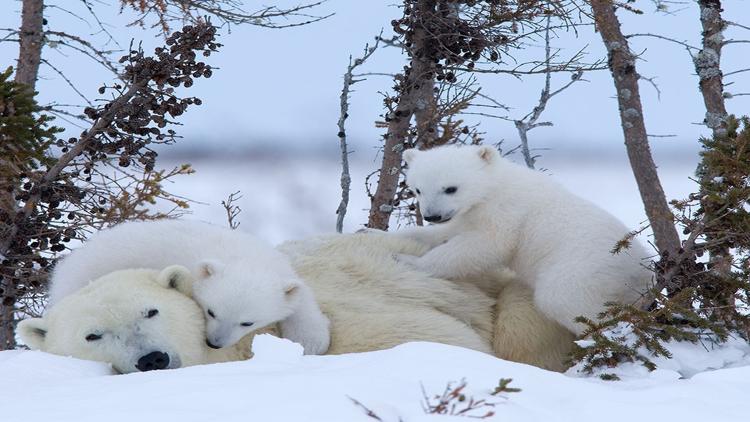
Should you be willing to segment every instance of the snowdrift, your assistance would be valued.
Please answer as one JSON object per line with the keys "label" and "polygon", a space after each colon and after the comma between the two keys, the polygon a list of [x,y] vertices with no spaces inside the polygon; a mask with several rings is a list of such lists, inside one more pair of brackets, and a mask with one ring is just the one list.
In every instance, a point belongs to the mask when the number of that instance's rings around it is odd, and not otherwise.
{"label": "snowdrift", "polygon": [[[114,376],[108,365],[30,351],[0,351],[0,398],[1,420],[11,422],[160,421],[199,422],[264,421],[375,421],[353,398],[386,422],[467,420],[462,417],[426,414],[423,408],[425,396],[441,395],[449,382],[467,381],[466,396],[495,405],[481,408],[467,415],[479,416],[491,411],[495,414],[486,420],[522,422],[531,421],[629,421],[637,420],[736,421],[747,419],[747,392],[750,388],[750,365],[699,373],[685,380],[677,370],[665,369],[616,382],[569,376],[495,358],[485,354],[461,348],[432,343],[410,343],[383,351],[335,356],[302,356],[301,346],[264,334],[257,337],[253,347],[257,356],[247,361]],[[521,388],[522,392],[491,395],[500,378],[514,378],[511,386]]]}

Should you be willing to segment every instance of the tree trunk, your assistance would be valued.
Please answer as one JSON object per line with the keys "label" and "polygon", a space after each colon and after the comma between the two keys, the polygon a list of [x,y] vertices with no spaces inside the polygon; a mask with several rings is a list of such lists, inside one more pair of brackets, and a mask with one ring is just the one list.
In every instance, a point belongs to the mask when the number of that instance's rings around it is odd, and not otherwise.
{"label": "tree trunk", "polygon": [[[16,82],[27,85],[31,90],[35,89],[41,57],[44,36],[43,31],[43,19],[44,0],[23,0],[20,31],[19,32],[19,53],[15,77]],[[15,300],[7,300],[14,297],[13,288],[8,277],[4,277],[0,282],[3,293],[0,297],[0,350],[6,350],[15,348]],[[3,191],[0,195],[0,205],[4,215],[15,216],[17,212],[17,205],[15,201],[13,192]],[[7,227],[2,227],[0,231],[5,239],[0,239],[3,244],[9,243],[12,237]],[[3,165],[1,157],[0,165]]]}
{"label": "tree trunk", "polygon": [[721,0],[699,0],[700,19],[703,31],[702,50],[693,58],[696,72],[700,79],[699,85],[706,109],[705,123],[712,130],[714,138],[727,135],[727,113],[723,93],[723,76],[720,65],[721,56],[724,39],[722,33],[726,26],[726,22],[721,18]]}
{"label": "tree trunk", "polygon": [[[722,7],[720,0],[698,0],[702,29],[702,49],[693,58],[696,72],[699,77],[699,87],[705,104],[706,112],[704,123],[712,130],[713,139],[721,139],[727,137],[727,122],[728,114],[725,106],[723,76],[721,69],[721,57],[724,40],[723,33],[727,23],[721,17]],[[726,277],[732,270],[732,257],[730,248],[720,242],[718,246],[708,248],[709,255],[712,271],[718,274],[722,277]],[[706,216],[710,222],[721,218],[722,209],[717,209],[717,205],[709,201],[701,201]],[[723,175],[717,172],[703,175],[710,180]],[[716,240],[710,232],[706,234],[708,244]],[[729,295],[726,302],[731,305],[733,295]]]}
{"label": "tree trunk", "polygon": [[19,55],[15,77],[15,82],[26,84],[34,90],[41,60],[41,54],[44,36],[43,29],[43,19],[44,0],[23,0],[22,13],[22,21],[19,34],[20,44]]}
{"label": "tree trunk", "polygon": [[417,7],[418,15],[413,17],[415,21],[413,40],[410,49],[410,71],[405,74],[406,79],[395,111],[390,117],[383,152],[383,156],[377,188],[373,196],[367,227],[387,231],[393,209],[402,167],[402,155],[410,127],[411,117],[415,117],[417,129],[416,145],[423,148],[431,146],[437,136],[436,101],[434,90],[435,64],[430,58],[429,52],[431,48],[429,34],[425,31],[423,22],[433,16],[435,9],[435,0],[422,0]]}
{"label": "tree trunk", "polygon": [[630,50],[627,40],[622,34],[619,21],[616,15],[612,0],[590,0],[596,26],[608,51],[608,63],[616,89],[622,127],[629,159],[650,224],[654,234],[655,242],[660,254],[668,253],[672,257],[676,256],[680,247],[680,240],[673,221],[673,215],[670,210],[650,151],[638,86],[639,75],[636,70],[635,57]]}

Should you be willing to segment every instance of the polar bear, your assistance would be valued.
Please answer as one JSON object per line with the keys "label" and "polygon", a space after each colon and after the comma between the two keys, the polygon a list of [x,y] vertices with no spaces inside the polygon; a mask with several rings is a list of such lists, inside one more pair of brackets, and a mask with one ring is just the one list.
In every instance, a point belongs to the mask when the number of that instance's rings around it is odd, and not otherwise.
{"label": "polar bear", "polygon": [[[574,346],[575,334],[542,314],[534,307],[531,289],[516,281],[513,272],[502,269],[462,281],[456,281],[437,278],[393,260],[393,254],[420,256],[429,250],[424,244],[380,232],[368,234],[332,235],[284,243],[278,248],[290,257],[296,270],[314,291],[324,312],[330,317],[332,326],[332,341],[330,353],[343,353],[386,348],[410,341],[431,341],[462,346],[490,353],[501,358],[529,364],[556,371],[563,371]],[[478,334],[482,342],[476,339],[472,333]]]}
{"label": "polar bear", "polygon": [[[327,353],[336,354],[380,350],[411,341],[430,341],[470,348],[505,358],[559,371],[564,369],[564,361],[573,346],[574,336],[568,330],[537,312],[533,305],[530,291],[520,283],[510,283],[498,291],[498,296],[489,296],[474,284],[437,279],[393,261],[393,253],[420,254],[426,249],[416,242],[379,235],[340,235],[286,243],[279,248],[292,259],[295,270],[306,280],[331,322],[331,343]],[[190,298],[191,292],[186,282],[190,274],[185,270],[175,273],[173,266],[160,272],[153,270],[123,270],[107,275],[61,300],[41,318],[23,321],[19,325],[19,334],[23,342],[34,348],[65,355],[112,362],[121,373],[165,366],[163,353],[171,357],[165,367],[173,367],[245,358],[249,352],[237,347],[214,350],[205,345],[203,327],[205,315]],[[499,271],[491,282],[498,287],[513,274]],[[496,318],[504,324],[494,325]],[[239,344],[247,344],[247,336]]]}
{"label": "polar bear", "polygon": [[394,236],[409,238],[425,244],[430,250],[421,257],[402,255],[397,259],[436,277],[455,279],[477,276],[497,268],[509,267],[533,290],[534,302],[540,311],[577,334],[582,332],[583,326],[573,321],[580,315],[594,319],[604,308],[605,302],[631,303],[648,289],[651,277],[641,260],[648,257],[644,247],[635,241],[628,249],[616,254],[611,252],[616,243],[627,235],[628,229],[614,217],[595,205],[569,192],[546,175],[515,164],[501,157],[496,149],[488,146],[444,146],[424,151],[408,150],[404,152],[407,185],[416,195],[424,220],[434,224],[394,232]]}
{"label": "polar bear", "polygon": [[233,345],[247,334],[279,322],[279,328],[284,337],[301,344],[307,354],[323,354],[327,349],[330,341],[329,322],[320,310],[311,290],[295,273],[285,256],[248,233],[196,221],[174,220],[126,222],[93,235],[84,246],[73,251],[61,260],[53,271],[50,280],[49,305],[54,307],[62,298],[79,289],[91,281],[115,270],[138,268],[162,269],[169,265],[178,264],[192,269],[197,281],[193,287],[194,299],[200,304],[207,316],[206,343],[209,347],[220,348]]}
{"label": "polar bear", "polygon": [[149,269],[134,269],[115,271],[102,277],[62,299],[41,318],[25,319],[18,324],[18,335],[27,346],[56,354],[110,363],[117,372],[124,373],[162,369],[170,369],[206,363],[245,359],[249,357],[248,338],[234,347],[217,350],[208,348],[205,342],[205,328],[203,312],[196,302],[189,297],[194,279],[185,267],[171,266],[161,271]]}

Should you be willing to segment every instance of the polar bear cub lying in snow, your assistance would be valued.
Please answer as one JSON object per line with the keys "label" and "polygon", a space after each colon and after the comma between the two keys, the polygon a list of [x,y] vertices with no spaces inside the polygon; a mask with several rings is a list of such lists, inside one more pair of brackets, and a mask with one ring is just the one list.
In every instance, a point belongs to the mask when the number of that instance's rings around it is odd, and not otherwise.
{"label": "polar bear cub lying in snow", "polygon": [[415,194],[425,220],[434,225],[396,232],[395,236],[405,236],[425,244],[432,249],[421,257],[400,255],[400,260],[437,277],[455,279],[476,276],[498,268],[508,267],[532,288],[536,305],[541,312],[576,333],[581,333],[582,327],[573,320],[578,316],[595,317],[603,308],[605,301],[632,302],[649,286],[650,274],[640,263],[648,255],[641,245],[634,242],[629,249],[618,254],[610,253],[614,245],[628,233],[627,228],[614,217],[595,205],[569,192],[546,175],[515,164],[501,157],[495,148],[484,146],[446,146],[424,151],[410,150],[404,152],[407,184]]}
{"label": "polar bear cub lying in snow", "polygon": [[196,221],[160,220],[145,222],[128,222],[98,233],[90,238],[83,247],[73,251],[59,263],[53,272],[50,280],[49,305],[53,307],[60,300],[94,280],[113,271],[134,268],[160,269],[176,264],[190,268],[196,280],[192,288],[193,297],[206,313],[206,345],[215,348],[232,346],[247,334],[278,322],[282,336],[301,344],[307,354],[324,354],[330,343],[329,321],[319,308],[313,292],[296,274],[286,256],[247,233]]}

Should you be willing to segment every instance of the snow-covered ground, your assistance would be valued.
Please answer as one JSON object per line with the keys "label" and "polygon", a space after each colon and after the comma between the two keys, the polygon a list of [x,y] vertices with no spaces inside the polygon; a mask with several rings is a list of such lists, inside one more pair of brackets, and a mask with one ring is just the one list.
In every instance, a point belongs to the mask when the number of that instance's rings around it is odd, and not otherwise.
{"label": "snow-covered ground", "polygon": [[[455,386],[464,379],[466,401],[457,404],[456,411],[463,409],[469,399],[484,400],[493,406],[480,407],[465,416],[479,416],[494,412],[487,420],[520,422],[587,421],[739,421],[747,419],[747,392],[750,385],[750,365],[699,373],[688,379],[679,379],[679,374],[671,370],[659,370],[646,377],[614,382],[568,376],[498,359],[485,354],[456,347],[430,343],[410,343],[385,351],[335,356],[301,356],[300,346],[267,335],[256,338],[254,359],[247,361],[125,375],[111,375],[107,365],[35,352],[13,351],[0,353],[0,379],[3,385],[0,397],[1,420],[11,422],[108,422],[157,421],[161,422],[306,421],[334,422],[375,421],[352,398],[386,422],[446,421],[466,419],[424,413],[424,391],[433,404],[435,395],[441,395],[450,381]],[[511,387],[522,388],[521,392],[490,395],[501,378],[512,378]]]}

